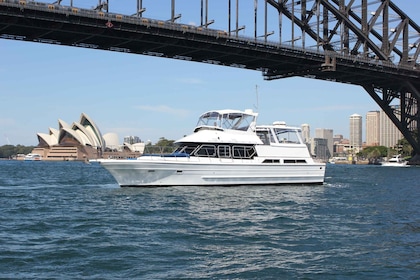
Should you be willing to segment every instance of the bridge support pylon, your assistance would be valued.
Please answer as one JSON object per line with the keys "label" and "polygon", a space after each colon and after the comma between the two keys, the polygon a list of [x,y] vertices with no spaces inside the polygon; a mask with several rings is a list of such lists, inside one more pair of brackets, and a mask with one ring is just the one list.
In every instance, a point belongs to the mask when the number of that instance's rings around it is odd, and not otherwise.
{"label": "bridge support pylon", "polygon": [[[380,87],[373,85],[364,85],[363,87],[381,108],[400,131],[413,149],[412,157],[409,164],[416,165],[420,165],[420,141],[419,137],[420,131],[420,119],[419,114],[420,110],[420,92],[410,81],[400,82],[398,89],[393,89]],[[394,101],[399,100],[399,103]]]}

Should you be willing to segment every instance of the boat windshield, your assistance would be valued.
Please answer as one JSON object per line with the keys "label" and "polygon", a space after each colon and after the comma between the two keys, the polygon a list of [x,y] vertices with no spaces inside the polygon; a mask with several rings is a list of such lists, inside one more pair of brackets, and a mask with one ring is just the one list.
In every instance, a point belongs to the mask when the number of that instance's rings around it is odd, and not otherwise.
{"label": "boat windshield", "polygon": [[257,129],[257,134],[262,141],[265,145],[269,145],[271,143],[281,143],[298,144],[302,144],[303,142],[300,134],[300,130],[296,128],[280,127],[274,126],[258,126]]}
{"label": "boat windshield", "polygon": [[300,135],[299,130],[294,129],[276,128],[274,128],[273,130],[279,143],[286,143],[301,144],[302,142]]}
{"label": "boat windshield", "polygon": [[255,120],[256,116],[252,114],[248,114],[241,112],[234,112],[222,113],[212,111],[214,112],[208,112],[204,114],[200,117],[196,127],[205,126],[211,126],[220,128],[225,129],[229,129],[247,131],[250,126]]}

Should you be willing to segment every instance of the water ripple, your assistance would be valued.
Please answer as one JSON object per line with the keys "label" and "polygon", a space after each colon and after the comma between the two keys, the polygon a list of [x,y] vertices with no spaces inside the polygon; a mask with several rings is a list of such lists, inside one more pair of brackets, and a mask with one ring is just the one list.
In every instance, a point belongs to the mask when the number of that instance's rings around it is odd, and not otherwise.
{"label": "water ripple", "polygon": [[40,279],[277,279],[376,279],[388,278],[417,279],[420,262],[420,193],[414,191],[418,186],[419,176],[417,168],[387,171],[378,167],[334,166],[327,169],[327,180],[323,186],[239,187],[228,188],[210,187],[138,188],[119,188],[111,176],[97,165],[87,165],[80,163],[46,163],[0,162],[0,199],[2,214],[0,218],[0,264],[1,278]]}

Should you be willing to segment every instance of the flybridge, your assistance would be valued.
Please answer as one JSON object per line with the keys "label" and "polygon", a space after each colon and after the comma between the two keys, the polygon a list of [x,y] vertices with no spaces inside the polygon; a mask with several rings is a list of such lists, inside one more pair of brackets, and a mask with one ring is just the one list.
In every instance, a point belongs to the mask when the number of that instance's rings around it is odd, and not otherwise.
{"label": "flybridge", "polygon": [[221,111],[211,111],[207,112],[200,116],[199,121],[198,119],[197,127],[213,127],[223,129],[239,130],[243,131],[247,131],[252,125],[255,126],[258,114],[253,112],[250,110],[244,111],[246,112],[236,111],[223,110]]}

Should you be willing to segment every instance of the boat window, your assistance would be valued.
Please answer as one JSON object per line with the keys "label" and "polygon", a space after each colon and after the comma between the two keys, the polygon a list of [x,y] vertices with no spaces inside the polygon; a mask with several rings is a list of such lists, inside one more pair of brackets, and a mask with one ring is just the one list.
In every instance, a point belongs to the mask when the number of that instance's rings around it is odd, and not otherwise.
{"label": "boat window", "polygon": [[233,157],[239,159],[249,159],[253,158],[256,154],[256,152],[253,146],[233,146]]}
{"label": "boat window", "polygon": [[270,143],[269,137],[268,135],[268,131],[259,131],[258,130],[257,135],[263,143],[265,145],[269,145]]}
{"label": "boat window", "polygon": [[204,114],[200,117],[196,127],[205,126],[212,126],[219,127],[225,129],[229,129],[246,131],[249,127],[255,120],[255,116],[242,113],[243,112],[233,112],[221,114],[217,112],[209,112]]}
{"label": "boat window", "polygon": [[216,147],[213,145],[201,145],[203,146],[199,147],[197,151],[195,151],[195,155],[201,157],[215,157],[216,155]]}
{"label": "boat window", "polygon": [[262,162],[265,163],[280,163],[280,160],[278,159],[266,159]]}
{"label": "boat window", "polygon": [[276,143],[275,138],[272,131],[270,130],[269,134],[270,138],[270,142],[272,143]]}
{"label": "boat window", "polygon": [[248,129],[250,125],[253,121],[254,120],[254,116],[241,113],[231,113],[227,114],[223,114],[222,120],[222,128],[229,129],[240,130],[244,131],[248,130]]}
{"label": "boat window", "polygon": [[220,127],[220,114],[217,112],[210,112],[203,114],[199,119],[197,126],[215,126]]}
{"label": "boat window", "polygon": [[231,158],[231,151],[230,146],[226,145],[222,145],[218,146],[218,154],[220,158]]}
{"label": "boat window", "polygon": [[275,128],[274,131],[278,140],[279,143],[289,143],[298,144],[302,143],[301,140],[298,130],[294,129],[287,129],[279,128]]}
{"label": "boat window", "polygon": [[307,163],[306,160],[296,159],[286,159],[285,158],[284,163]]}
{"label": "boat window", "polygon": [[193,154],[194,150],[197,148],[198,144],[189,144],[187,145],[181,145],[173,152],[176,153],[182,153]]}

